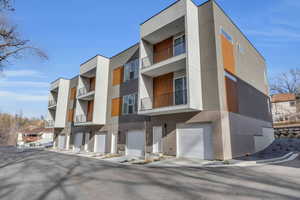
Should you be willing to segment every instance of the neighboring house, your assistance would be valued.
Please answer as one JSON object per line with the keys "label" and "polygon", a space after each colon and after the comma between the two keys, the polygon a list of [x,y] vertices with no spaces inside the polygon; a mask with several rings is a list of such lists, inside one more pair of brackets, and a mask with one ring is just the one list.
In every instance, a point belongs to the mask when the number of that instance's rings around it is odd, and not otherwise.
{"label": "neighboring house", "polygon": [[272,114],[274,123],[287,122],[296,115],[297,111],[296,94],[286,93],[284,94],[276,94],[271,96],[272,102]]}
{"label": "neighboring house", "polygon": [[239,29],[217,4],[215,1],[209,1],[199,6],[195,5],[191,0],[179,0],[140,25],[140,39],[139,43],[110,58],[98,55],[80,65],[80,75],[71,80],[59,79],[51,84],[49,110],[49,123],[55,130],[55,146],[62,149],[72,149],[76,151],[88,151],[100,153],[121,153],[132,156],[141,156],[160,153],[182,157],[195,157],[203,159],[228,159],[259,151],[272,142],[274,137],[273,130],[265,60]]}
{"label": "neighboring house", "polygon": [[32,127],[28,128],[19,132],[18,135],[17,141],[17,145],[23,145],[30,144],[36,146],[44,146],[49,145],[53,143],[53,138],[54,132],[53,134],[53,129],[49,128],[41,128]]}

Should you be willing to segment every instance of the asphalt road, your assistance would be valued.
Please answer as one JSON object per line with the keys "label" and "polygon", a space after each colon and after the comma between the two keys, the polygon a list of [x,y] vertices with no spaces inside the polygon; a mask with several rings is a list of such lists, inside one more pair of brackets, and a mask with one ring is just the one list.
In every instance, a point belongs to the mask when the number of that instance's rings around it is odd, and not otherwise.
{"label": "asphalt road", "polygon": [[211,199],[215,200],[224,199],[281,199],[300,199],[300,159],[280,165],[274,165],[250,167],[205,168],[201,169],[181,168],[166,168],[162,169],[139,166],[122,166],[98,160],[44,151],[16,152],[12,149],[8,150],[4,150],[0,147],[0,199],[17,200],[40,200],[44,199],[55,200],[65,199],[76,200],[94,199],[107,200],[114,199],[127,200],[159,200],[163,199],[178,200],[193,199],[197,200],[206,199]]}

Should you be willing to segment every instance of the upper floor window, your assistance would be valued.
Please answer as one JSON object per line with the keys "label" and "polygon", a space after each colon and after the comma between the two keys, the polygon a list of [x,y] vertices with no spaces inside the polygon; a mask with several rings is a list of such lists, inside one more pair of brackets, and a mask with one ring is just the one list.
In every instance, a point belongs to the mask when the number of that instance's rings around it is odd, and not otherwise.
{"label": "upper floor window", "polygon": [[296,102],[294,101],[290,101],[289,103],[291,107],[295,107],[296,106]]}
{"label": "upper floor window", "polygon": [[241,44],[238,43],[237,45],[238,51],[242,54],[246,53],[245,52],[245,51]]}
{"label": "upper floor window", "polygon": [[134,94],[130,94],[130,95],[123,96],[123,107],[122,105],[123,112],[122,110],[123,115],[125,115],[132,114],[136,112],[136,107],[137,95],[135,92]]}
{"label": "upper floor window", "polygon": [[233,40],[231,35],[229,34],[221,27],[220,33],[225,36],[225,38],[232,42],[233,44]]}
{"label": "upper floor window", "polygon": [[174,56],[176,56],[182,54],[186,52],[186,48],[185,35],[180,35],[182,36],[175,37],[174,40]]}
{"label": "upper floor window", "polygon": [[135,79],[139,78],[138,77],[139,64],[139,60],[138,58],[133,60],[132,60],[125,64],[124,67],[124,82],[127,81]]}

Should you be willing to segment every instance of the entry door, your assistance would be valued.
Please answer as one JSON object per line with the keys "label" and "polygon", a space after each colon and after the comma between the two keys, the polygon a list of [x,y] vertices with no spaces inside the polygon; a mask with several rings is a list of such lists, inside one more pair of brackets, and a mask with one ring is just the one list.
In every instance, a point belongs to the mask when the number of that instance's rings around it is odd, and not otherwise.
{"label": "entry door", "polygon": [[59,135],[58,138],[58,148],[60,149],[64,149],[65,147],[65,136],[61,135]]}
{"label": "entry door", "polygon": [[94,152],[97,153],[106,153],[106,134],[98,134],[100,135],[95,135],[95,139]]}
{"label": "entry door", "polygon": [[162,127],[160,126],[156,126],[158,127],[153,127],[153,153],[161,153],[163,149],[162,146],[163,142],[162,144]]}
{"label": "entry door", "polygon": [[83,133],[77,133],[76,135],[75,133],[74,140],[74,150],[75,152],[79,152],[81,149],[83,137]]}
{"label": "entry door", "polygon": [[114,134],[112,134],[111,145],[111,153],[113,153],[113,154],[117,152],[117,136]]}
{"label": "entry door", "polygon": [[126,143],[126,155],[140,157],[144,156],[144,155],[145,149],[144,151],[145,145],[145,135],[144,130],[132,130],[127,132]]}
{"label": "entry door", "polygon": [[90,137],[90,133],[85,133],[85,143],[84,147],[85,151],[89,151],[89,147]]}

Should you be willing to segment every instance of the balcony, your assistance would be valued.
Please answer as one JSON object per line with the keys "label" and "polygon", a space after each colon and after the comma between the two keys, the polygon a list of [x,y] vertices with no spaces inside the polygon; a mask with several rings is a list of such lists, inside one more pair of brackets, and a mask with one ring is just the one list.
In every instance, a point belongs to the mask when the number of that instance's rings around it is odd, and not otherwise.
{"label": "balcony", "polygon": [[46,120],[45,123],[45,128],[54,128],[54,120]]}
{"label": "balcony", "polygon": [[153,77],[165,74],[183,69],[186,67],[186,46],[185,41],[181,41],[180,43],[176,44],[174,44],[174,46],[162,49],[160,51],[154,52],[153,51],[153,56],[149,56],[142,58],[141,63],[141,73],[148,76]]}
{"label": "balcony", "polygon": [[178,112],[182,112],[188,108],[187,102],[187,90],[180,90],[173,92],[169,93],[161,94],[152,98],[145,98],[141,99],[140,110],[138,111],[142,114],[150,115],[169,114]]}
{"label": "balcony", "polygon": [[54,100],[49,100],[48,104],[48,108],[51,109],[55,109],[57,105],[57,102]]}
{"label": "balcony", "polygon": [[75,126],[86,125],[92,125],[92,121],[91,119],[87,119],[89,118],[84,114],[80,114],[82,115],[77,115],[75,118],[74,126],[75,124]]}
{"label": "balcony", "polygon": [[95,91],[95,90],[89,87],[83,87],[79,89],[78,88],[77,99],[89,101],[94,99]]}

